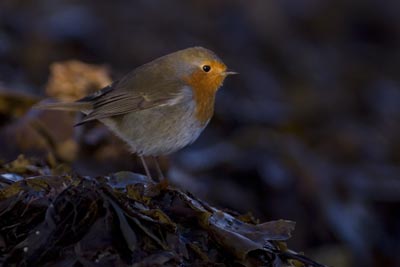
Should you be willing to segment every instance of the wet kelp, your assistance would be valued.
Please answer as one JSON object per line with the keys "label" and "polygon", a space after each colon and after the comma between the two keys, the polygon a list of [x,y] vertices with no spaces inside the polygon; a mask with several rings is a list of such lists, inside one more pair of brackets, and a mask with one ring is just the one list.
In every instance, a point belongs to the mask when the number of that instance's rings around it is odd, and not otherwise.
{"label": "wet kelp", "polygon": [[141,175],[129,172],[118,172],[108,176],[84,177],[76,174],[56,175],[47,163],[24,158],[22,155],[18,159],[1,167],[0,184],[0,263],[5,266],[209,266],[322,266],[287,248],[285,241],[289,239],[295,222],[282,220],[260,223],[251,216],[237,214],[220,210],[210,205],[190,194],[174,187],[165,182],[155,183]]}

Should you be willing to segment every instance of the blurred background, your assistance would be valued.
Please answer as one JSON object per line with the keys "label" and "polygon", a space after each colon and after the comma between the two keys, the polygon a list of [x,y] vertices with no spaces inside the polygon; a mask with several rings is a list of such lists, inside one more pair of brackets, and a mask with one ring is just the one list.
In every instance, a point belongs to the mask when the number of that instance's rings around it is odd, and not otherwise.
{"label": "blurred background", "polygon": [[155,58],[179,49],[200,45],[215,51],[229,67],[239,72],[238,76],[228,78],[217,97],[215,116],[206,130],[195,144],[171,156],[161,159],[162,166],[172,183],[219,207],[252,214],[262,221],[284,218],[296,221],[298,225],[288,246],[326,264],[336,266],[400,266],[400,48],[400,2],[393,0],[382,1],[362,0],[278,0],[165,1],[157,0],[128,1],[34,0],[1,0],[0,6],[0,162],[9,162],[21,154],[42,158],[60,164],[60,173],[67,168],[84,175],[103,175],[122,170],[143,172],[139,161],[128,153],[125,145],[99,124],[94,123],[77,128],[72,128],[79,115],[60,112],[31,111],[30,106],[45,97],[59,97],[70,100],[97,89],[136,67]]}

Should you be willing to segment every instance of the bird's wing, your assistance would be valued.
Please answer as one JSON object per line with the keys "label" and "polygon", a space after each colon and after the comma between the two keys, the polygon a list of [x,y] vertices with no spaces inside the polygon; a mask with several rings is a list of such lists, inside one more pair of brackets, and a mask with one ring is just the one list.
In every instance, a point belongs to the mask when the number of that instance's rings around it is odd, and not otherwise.
{"label": "bird's wing", "polygon": [[78,101],[79,102],[89,102],[92,104],[93,108],[82,121],[81,121],[76,125],[80,125],[90,121],[97,120],[146,109],[168,105],[174,105],[188,100],[188,97],[190,93],[187,87],[180,80],[171,80],[155,77],[153,77],[158,79],[149,79],[142,81],[133,77],[116,82],[109,86],[101,90]]}

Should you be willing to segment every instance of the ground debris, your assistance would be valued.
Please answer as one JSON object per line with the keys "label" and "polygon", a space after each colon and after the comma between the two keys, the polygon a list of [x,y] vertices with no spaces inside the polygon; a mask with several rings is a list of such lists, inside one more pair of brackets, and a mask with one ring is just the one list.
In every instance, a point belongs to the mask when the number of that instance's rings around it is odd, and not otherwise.
{"label": "ground debris", "polygon": [[[303,256],[288,249],[284,241],[289,239],[294,227],[294,222],[281,220],[257,224],[220,210],[191,195],[164,182],[159,184],[153,182],[141,175],[129,172],[122,172],[94,178],[75,175],[60,176],[48,174],[49,166],[21,156],[17,161],[0,166],[0,258],[0,265],[5,266],[247,266],[323,266]],[[18,171],[14,175],[10,170]]]}
{"label": "ground debris", "polygon": [[50,67],[50,75],[46,90],[46,95],[65,101],[74,101],[102,88],[110,84],[111,82],[107,67],[87,64],[76,60],[68,60],[70,61],[58,62],[53,63]]}

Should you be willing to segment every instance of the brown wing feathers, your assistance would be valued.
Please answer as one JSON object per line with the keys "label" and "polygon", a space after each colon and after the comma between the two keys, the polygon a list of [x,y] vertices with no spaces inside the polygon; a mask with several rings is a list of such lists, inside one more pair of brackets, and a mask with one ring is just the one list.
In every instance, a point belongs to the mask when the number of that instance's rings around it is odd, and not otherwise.
{"label": "brown wing feathers", "polygon": [[[82,111],[87,116],[75,126],[77,126],[91,121],[124,114],[150,108],[169,103],[169,101],[181,96],[179,90],[181,86],[180,82],[175,80],[171,80],[159,82],[160,78],[157,83],[146,83],[119,81],[112,84],[98,91],[75,102],[69,103],[62,103],[40,104],[35,108],[46,109],[52,109],[74,111]],[[165,90],[167,88],[170,90]]]}

